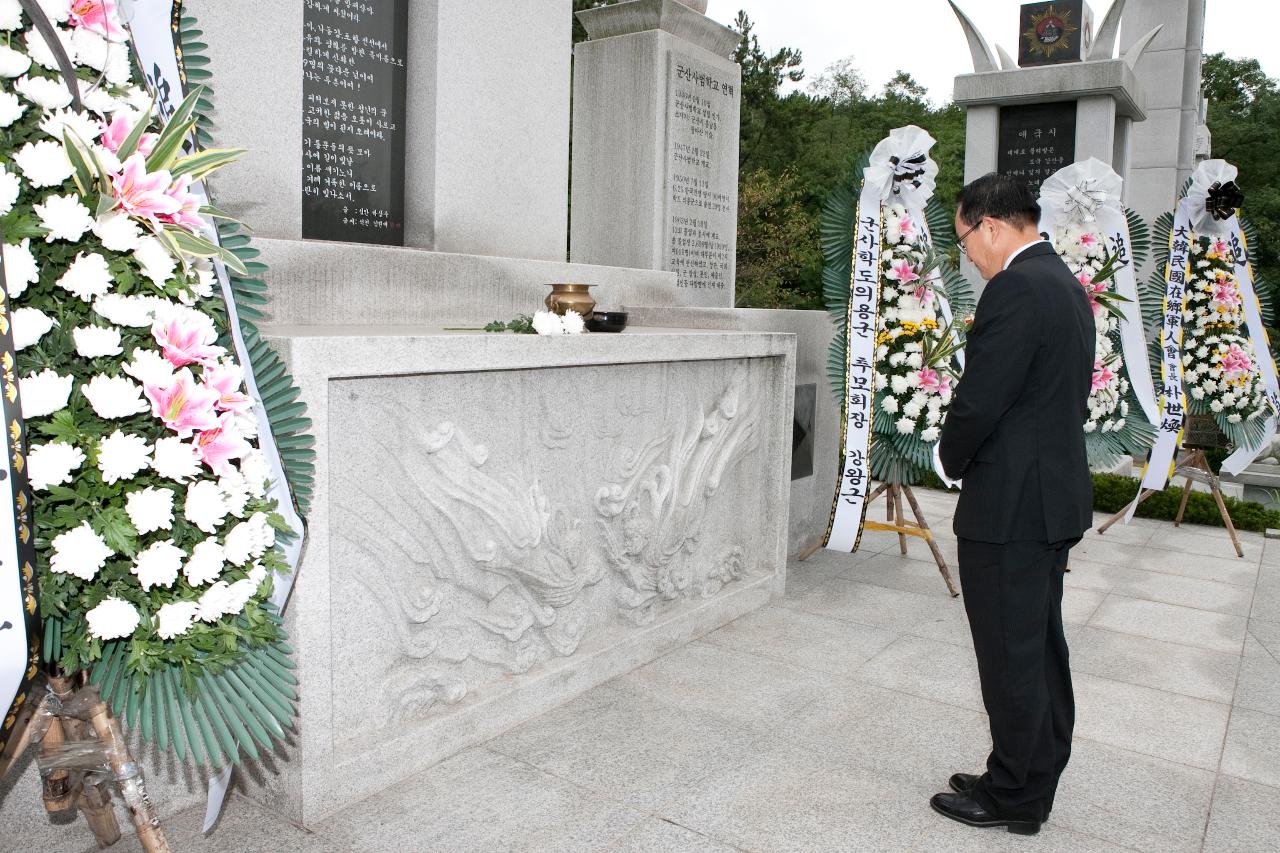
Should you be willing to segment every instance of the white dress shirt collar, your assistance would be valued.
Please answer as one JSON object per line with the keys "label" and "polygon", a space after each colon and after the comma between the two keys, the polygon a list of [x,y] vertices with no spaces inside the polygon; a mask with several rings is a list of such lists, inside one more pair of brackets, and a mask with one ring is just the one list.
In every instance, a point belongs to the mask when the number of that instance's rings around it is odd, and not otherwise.
{"label": "white dress shirt collar", "polygon": [[1038,238],[1025,244],[1013,252],[1006,260],[1002,269],[1007,270],[1017,256],[1029,248],[1043,242],[1047,242],[1042,238]]}

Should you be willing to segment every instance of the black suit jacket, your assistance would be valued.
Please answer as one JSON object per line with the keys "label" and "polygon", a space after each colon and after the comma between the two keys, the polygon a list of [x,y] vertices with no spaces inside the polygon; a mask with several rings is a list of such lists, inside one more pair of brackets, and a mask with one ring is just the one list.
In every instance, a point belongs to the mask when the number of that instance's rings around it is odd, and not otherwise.
{"label": "black suit jacket", "polygon": [[991,543],[1033,540],[1050,543],[1076,538],[1092,526],[1092,486],[1083,437],[1095,355],[1095,319],[1083,289],[1047,241],[1025,249],[989,282],[979,302],[966,348],[966,363],[940,437],[940,458],[949,477],[964,479],[952,528],[958,537]]}

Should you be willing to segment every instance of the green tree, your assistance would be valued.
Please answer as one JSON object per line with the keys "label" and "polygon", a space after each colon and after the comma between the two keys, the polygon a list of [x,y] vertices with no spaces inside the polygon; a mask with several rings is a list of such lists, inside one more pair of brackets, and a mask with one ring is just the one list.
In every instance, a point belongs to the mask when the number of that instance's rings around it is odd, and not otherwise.
{"label": "green tree", "polygon": [[805,188],[800,185],[794,172],[785,169],[779,176],[762,169],[743,176],[740,182],[737,266],[737,303],[744,307],[763,306],[802,309],[822,309],[821,298],[803,285],[821,272],[821,252],[811,216],[804,208]]}

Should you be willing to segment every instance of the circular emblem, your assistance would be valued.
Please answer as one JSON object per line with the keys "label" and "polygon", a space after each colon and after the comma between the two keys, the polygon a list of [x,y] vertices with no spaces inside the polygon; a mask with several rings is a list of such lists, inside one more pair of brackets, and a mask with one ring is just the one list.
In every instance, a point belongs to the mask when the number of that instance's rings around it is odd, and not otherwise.
{"label": "circular emblem", "polygon": [[1036,25],[1036,37],[1041,44],[1046,46],[1055,44],[1064,36],[1065,24],[1059,17],[1047,17]]}
{"label": "circular emblem", "polygon": [[1070,54],[1074,48],[1072,36],[1079,32],[1079,27],[1072,22],[1073,11],[1058,12],[1054,4],[1050,4],[1042,13],[1029,15],[1029,26],[1023,33],[1026,43],[1026,51],[1032,57],[1039,56],[1046,60],[1051,61],[1057,53]]}

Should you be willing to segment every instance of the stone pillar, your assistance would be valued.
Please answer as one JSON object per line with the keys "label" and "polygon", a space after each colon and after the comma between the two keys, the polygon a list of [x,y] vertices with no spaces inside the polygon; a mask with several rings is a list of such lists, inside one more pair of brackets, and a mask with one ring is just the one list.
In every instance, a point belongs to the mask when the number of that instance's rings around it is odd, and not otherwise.
{"label": "stone pillar", "polygon": [[[1201,135],[1201,66],[1205,0],[1128,0],[1123,10],[1120,47],[1122,55],[1139,38],[1158,24],[1162,29],[1138,60],[1134,71],[1147,95],[1148,120],[1131,130],[1132,159],[1127,184],[1127,203],[1150,221],[1172,209],[1182,185],[1195,168],[1197,135]],[[1207,140],[1202,155],[1208,156]]]}
{"label": "stone pillar", "polygon": [[[404,245],[447,252],[562,261],[566,254],[571,13],[571,0],[541,0],[536,4],[473,2],[469,0],[415,0],[409,3],[405,167]],[[219,174],[215,187],[219,206],[253,224],[258,237],[301,239],[303,0],[277,0],[266,15],[261,3],[244,0],[187,0],[204,31],[216,87],[215,144],[249,148],[243,162]]]}
{"label": "stone pillar", "polygon": [[673,271],[677,274],[677,301],[684,305],[730,307],[734,304],[740,68],[730,59],[739,35],[676,0],[635,0],[578,13],[590,39],[575,47],[574,74],[571,254],[573,262]]}

